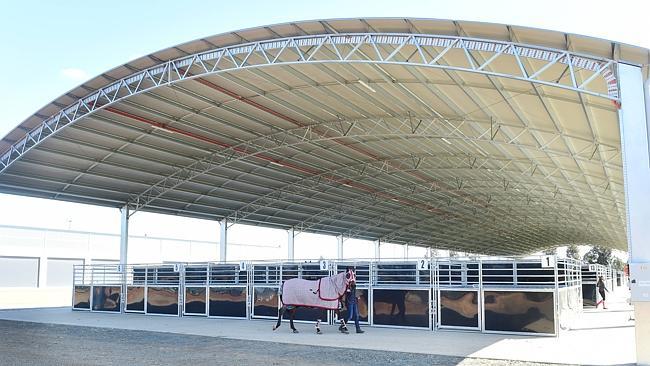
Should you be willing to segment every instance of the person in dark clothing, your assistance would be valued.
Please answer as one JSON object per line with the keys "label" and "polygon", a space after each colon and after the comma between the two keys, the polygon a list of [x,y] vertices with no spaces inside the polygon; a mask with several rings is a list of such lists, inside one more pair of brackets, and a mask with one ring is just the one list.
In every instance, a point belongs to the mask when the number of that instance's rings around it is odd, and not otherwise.
{"label": "person in dark clothing", "polygon": [[602,302],[603,306],[603,309],[607,309],[605,302],[606,296],[605,291],[609,292],[605,286],[604,280],[602,276],[600,276],[596,285],[597,288],[601,297],[601,300],[597,302],[596,307],[597,308]]}
{"label": "person in dark clothing", "polygon": [[364,333],[360,326],[359,322],[359,318],[358,301],[356,294],[356,284],[352,283],[346,294],[346,306],[348,310],[348,322],[350,322],[354,317],[356,329],[356,333]]}

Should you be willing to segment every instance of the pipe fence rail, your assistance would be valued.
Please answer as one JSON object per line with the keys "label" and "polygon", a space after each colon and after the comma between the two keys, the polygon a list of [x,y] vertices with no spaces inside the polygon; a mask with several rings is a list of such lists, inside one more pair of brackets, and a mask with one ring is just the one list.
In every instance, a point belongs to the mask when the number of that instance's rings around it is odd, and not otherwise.
{"label": "pipe fence rail", "polygon": [[[551,256],[526,257],[465,257],[406,259],[280,260],[257,261],[110,265],[76,265],[73,271],[74,286],[72,304],[74,310],[119,313],[123,312],[165,316],[194,316],[210,318],[277,319],[282,282],[294,278],[316,280],[353,268],[356,272],[356,294],[358,298],[361,323],[369,326],[426,329],[432,330],[445,329],[471,330],[488,333],[559,335],[561,330],[570,328],[572,322],[582,310],[586,286],[595,286],[595,280],[602,275],[615,285],[618,274],[605,266],[584,264],[576,260]],[[296,321],[311,322],[320,319],[331,324],[336,323],[334,312],[320,309],[298,308]],[[348,314],[344,307],[342,314],[347,320]]]}

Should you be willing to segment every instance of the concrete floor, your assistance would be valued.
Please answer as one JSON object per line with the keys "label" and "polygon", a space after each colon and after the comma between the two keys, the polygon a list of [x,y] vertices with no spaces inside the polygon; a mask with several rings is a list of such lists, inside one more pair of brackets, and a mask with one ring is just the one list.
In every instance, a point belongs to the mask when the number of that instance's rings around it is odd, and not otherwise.
{"label": "concrete floor", "polygon": [[339,334],[334,327],[324,326],[324,335],[316,335],[312,324],[296,324],[301,334],[292,334],[286,324],[274,333],[271,329],[273,322],[264,320],[207,319],[198,317],[168,317],[133,314],[109,314],[72,311],[68,308],[5,310],[0,311],[0,319],[45,323],[150,331],[256,341],[266,341],[304,345],[313,345],[429,354],[488,359],[515,360],[548,363],[603,365],[633,364],[635,360],[634,323],[630,318],[631,310],[625,301],[625,292],[621,291],[613,295],[608,310],[586,310],[575,322],[571,330],[565,331],[558,337],[538,337],[484,334],[471,332],[410,330],[366,327],[363,335],[352,334],[346,335]]}

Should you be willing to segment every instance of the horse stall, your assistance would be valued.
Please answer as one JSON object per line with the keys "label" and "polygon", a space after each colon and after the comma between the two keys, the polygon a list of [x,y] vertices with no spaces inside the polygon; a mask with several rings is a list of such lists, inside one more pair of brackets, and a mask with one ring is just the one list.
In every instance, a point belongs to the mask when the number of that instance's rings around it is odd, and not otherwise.
{"label": "horse stall", "polygon": [[479,262],[475,260],[455,258],[437,260],[434,267],[434,288],[437,294],[436,323],[437,328],[444,329],[481,330],[481,325],[480,296],[481,298],[479,268]]}
{"label": "horse stall", "polygon": [[557,270],[556,263],[545,263],[544,257],[526,258],[483,259],[479,262],[482,312],[482,331],[486,333],[505,333],[551,335],[556,335],[558,327],[557,284]]}
{"label": "horse stall", "polygon": [[182,314],[183,294],[183,284],[181,280],[181,275],[182,265],[178,263],[172,264],[159,264],[127,265],[120,269],[125,271],[125,280],[126,294],[124,311],[131,313],[141,313],[150,315],[171,316],[178,316]]}
{"label": "horse stall", "polygon": [[245,267],[246,264],[226,263],[186,263],[181,265],[183,270],[183,315],[217,318],[238,318],[247,319],[249,315],[248,310],[249,295],[248,282],[248,272]]}
{"label": "horse stall", "polygon": [[[295,278],[313,281],[332,275],[330,261],[288,261],[286,262],[260,262],[252,264],[252,290],[253,294],[251,314],[252,319],[277,319],[280,302],[280,289],[284,281]],[[315,308],[297,307],[294,317],[294,321],[315,323],[319,319],[326,324],[331,322],[331,315],[327,310]],[[290,314],[285,312],[283,319],[288,321]]]}
{"label": "horse stall", "polygon": [[122,274],[118,265],[103,265],[99,266],[85,265],[75,265],[73,269],[73,310],[85,310],[95,312],[117,313],[121,312],[122,283],[123,281]]}
{"label": "horse stall", "polygon": [[432,294],[431,271],[429,265],[419,268],[419,261],[377,261],[371,263],[370,272],[370,304],[371,302],[370,322],[372,326],[428,329],[432,329],[432,307],[433,301]]}
{"label": "horse stall", "polygon": [[209,264],[208,268],[209,272],[207,294],[207,312],[209,317],[224,318],[241,318],[245,319],[249,318],[249,274],[246,262],[238,264]]}

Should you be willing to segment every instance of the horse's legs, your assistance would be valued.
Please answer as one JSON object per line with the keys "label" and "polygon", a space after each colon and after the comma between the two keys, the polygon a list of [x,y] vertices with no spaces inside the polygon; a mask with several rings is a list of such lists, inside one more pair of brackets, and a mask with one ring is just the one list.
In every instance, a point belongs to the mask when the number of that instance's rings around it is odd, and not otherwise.
{"label": "horse's legs", "polygon": [[276,325],[273,328],[273,330],[275,330],[279,328],[281,324],[282,317],[287,307],[283,306],[278,310],[278,317]]}
{"label": "horse's legs", "polygon": [[290,326],[293,332],[294,333],[298,333],[298,330],[295,328],[294,323],[294,319],[296,310],[295,306],[294,308],[290,310]]}
{"label": "horse's legs", "polygon": [[343,333],[348,333],[348,331],[345,320],[341,315],[341,313],[340,309],[338,310],[336,310],[337,316],[337,317],[340,321],[339,331]]}
{"label": "horse's legs", "polygon": [[316,333],[318,334],[322,334],[322,332],[320,328],[321,319],[317,319],[316,328]]}

